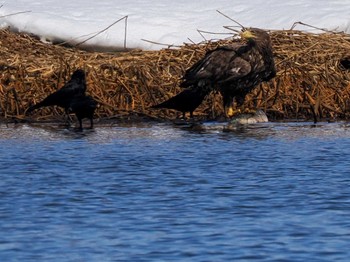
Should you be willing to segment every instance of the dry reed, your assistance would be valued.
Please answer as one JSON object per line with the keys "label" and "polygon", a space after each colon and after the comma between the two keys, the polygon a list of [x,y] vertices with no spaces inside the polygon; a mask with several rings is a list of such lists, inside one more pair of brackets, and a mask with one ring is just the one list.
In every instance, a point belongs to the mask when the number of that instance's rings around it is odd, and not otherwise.
{"label": "dry reed", "polygon": [[[42,43],[36,37],[25,34],[16,34],[4,29],[0,31],[0,115],[4,118],[28,119],[24,114],[26,109],[63,85],[76,68],[84,68],[88,73],[88,93],[98,100],[100,104],[96,117],[102,118],[127,117],[136,115],[167,119],[175,118],[178,114],[171,110],[150,110],[149,106],[165,100],[181,91],[179,87],[180,80],[185,70],[203,56],[206,51],[234,40],[211,41],[198,44],[187,44],[175,49],[163,49],[159,51],[135,51],[112,53],[90,52],[54,45]],[[247,97],[245,105],[249,107],[259,107],[266,111],[270,119],[311,119],[315,118],[344,119],[350,115],[350,72],[339,65],[340,60],[350,56],[350,36],[343,33],[329,33],[313,34],[295,30],[271,31],[275,58],[278,73],[273,81],[263,84]],[[195,112],[198,118],[210,119],[222,114],[221,95],[211,94]],[[63,112],[58,108],[46,108],[34,112],[30,119],[57,119]]]}

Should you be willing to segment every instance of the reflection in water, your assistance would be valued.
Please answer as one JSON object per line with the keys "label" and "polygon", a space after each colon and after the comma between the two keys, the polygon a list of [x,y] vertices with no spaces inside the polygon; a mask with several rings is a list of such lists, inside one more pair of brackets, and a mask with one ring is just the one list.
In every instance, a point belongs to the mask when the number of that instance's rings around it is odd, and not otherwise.
{"label": "reflection in water", "polygon": [[151,139],[167,139],[194,134],[219,134],[227,133],[239,138],[249,138],[264,139],[268,137],[279,139],[295,139],[312,138],[333,139],[350,136],[350,125],[342,122],[338,123],[323,123],[315,124],[306,122],[276,123],[266,123],[247,125],[228,125],[225,123],[215,122],[211,122],[188,125],[171,125],[162,123],[142,122],[143,123],[121,124],[109,124],[97,126],[95,129],[85,129],[81,131],[78,129],[52,124],[33,124],[29,125],[16,124],[0,125],[0,140],[8,139],[31,140],[50,140],[87,138],[98,143],[115,139],[140,139],[144,138]]}
{"label": "reflection in water", "polygon": [[350,227],[347,221],[350,211],[348,148],[350,144],[350,131],[348,123],[322,123],[315,125],[308,123],[268,123],[227,128],[224,123],[211,122],[195,126],[179,126],[160,123],[149,123],[114,125],[98,125],[92,130],[78,131],[55,125],[0,125],[0,232],[0,261],[162,261],[177,260],[214,261],[253,260],[330,261],[347,260],[350,254],[347,247],[350,239]]}

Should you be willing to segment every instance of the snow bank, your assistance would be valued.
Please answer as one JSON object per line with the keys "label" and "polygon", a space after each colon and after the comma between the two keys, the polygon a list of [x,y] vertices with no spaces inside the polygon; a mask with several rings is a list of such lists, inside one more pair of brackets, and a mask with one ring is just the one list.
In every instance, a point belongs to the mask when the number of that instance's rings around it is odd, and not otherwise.
{"label": "snow bank", "polygon": [[[29,12],[0,18],[0,27],[10,27],[15,30],[28,32],[41,36],[43,40],[54,41],[71,41],[76,43],[85,40],[109,26],[120,19],[120,21],[102,33],[85,42],[90,45],[103,46],[113,48],[124,48],[125,43],[127,48],[139,48],[147,50],[155,50],[165,47],[151,42],[173,45],[180,45],[187,41],[199,42],[203,40],[203,35],[199,34],[198,30],[220,33],[229,33],[222,26],[233,25],[233,22],[216,12],[218,10],[235,19],[244,25],[272,29],[289,29],[297,20],[315,26],[332,30],[350,31],[349,4],[343,0],[288,0],[284,1],[276,0],[254,0],[250,1],[232,0],[202,0],[190,2],[186,0],[155,0],[151,1],[135,0],[121,0],[117,1],[109,0],[94,1],[90,0],[12,0],[4,3],[0,11],[1,16],[22,11],[31,11]],[[228,37],[225,35],[203,34],[207,39]],[[126,19],[121,19],[127,15],[127,24],[125,23]]]}

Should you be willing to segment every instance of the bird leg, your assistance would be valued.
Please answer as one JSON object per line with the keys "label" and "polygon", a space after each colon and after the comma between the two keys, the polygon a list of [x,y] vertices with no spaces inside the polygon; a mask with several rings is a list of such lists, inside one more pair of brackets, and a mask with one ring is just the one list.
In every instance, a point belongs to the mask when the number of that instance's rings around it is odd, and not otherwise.
{"label": "bird leg", "polygon": [[234,99],[232,98],[228,99],[227,98],[224,102],[224,110],[225,116],[226,118],[230,118],[233,117],[233,116],[241,113],[241,108],[237,106],[235,110],[234,107],[235,109],[234,103]]}
{"label": "bird leg", "polygon": [[66,108],[65,111],[65,123],[67,127],[70,127],[72,122],[73,122],[72,119],[71,114],[70,116],[71,113],[69,108]]}
{"label": "bird leg", "polygon": [[244,108],[242,112],[244,113],[251,114],[255,114],[257,111],[257,109]]}
{"label": "bird leg", "polygon": [[71,125],[72,119],[69,113],[66,113],[65,116],[65,125],[68,127],[72,126]]}
{"label": "bird leg", "polygon": [[233,116],[238,114],[241,113],[241,109],[239,108],[235,110],[233,107],[234,106],[229,106],[229,107],[225,109],[225,114],[227,118],[229,118],[233,117]]}
{"label": "bird leg", "polygon": [[93,129],[93,118],[90,118],[90,129]]}
{"label": "bird leg", "polygon": [[83,130],[82,121],[82,119],[80,118],[78,119],[79,123],[79,130]]}
{"label": "bird leg", "polygon": [[[233,100],[229,105],[226,105],[227,108],[225,109],[228,111],[225,111],[227,116],[230,117],[234,116],[234,115],[246,113],[247,114],[255,114],[257,110],[255,109],[245,108],[244,105],[245,96],[236,96]],[[234,106],[233,105],[235,101],[236,103],[236,108],[234,111]]]}

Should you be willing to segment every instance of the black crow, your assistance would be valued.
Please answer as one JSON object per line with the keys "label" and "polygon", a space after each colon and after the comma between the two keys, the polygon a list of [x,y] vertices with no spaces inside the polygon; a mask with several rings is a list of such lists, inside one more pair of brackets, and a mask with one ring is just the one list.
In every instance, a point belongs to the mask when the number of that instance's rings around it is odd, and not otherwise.
{"label": "black crow", "polygon": [[63,108],[67,112],[68,109],[74,96],[80,95],[84,95],[87,87],[86,84],[86,78],[85,73],[82,69],[77,69],[72,75],[70,80],[60,89],[53,93],[49,95],[44,99],[40,102],[28,108],[27,113],[29,113],[36,109],[43,107],[50,106],[58,106]]}
{"label": "black crow", "polygon": [[79,122],[79,127],[82,131],[82,119],[87,118],[90,120],[90,128],[93,128],[93,119],[94,113],[97,107],[97,101],[95,100],[90,96],[80,95],[76,95],[78,96],[73,97],[68,108],[68,112],[71,113],[75,113],[76,116]]}
{"label": "black crow", "polygon": [[188,112],[190,113],[190,117],[193,118],[193,112],[202,102],[206,95],[206,93],[202,90],[198,88],[194,89],[186,89],[168,100],[165,101],[159,104],[150,107],[153,108],[162,108],[173,109],[182,112],[183,116],[184,119],[185,117],[185,113]]}

